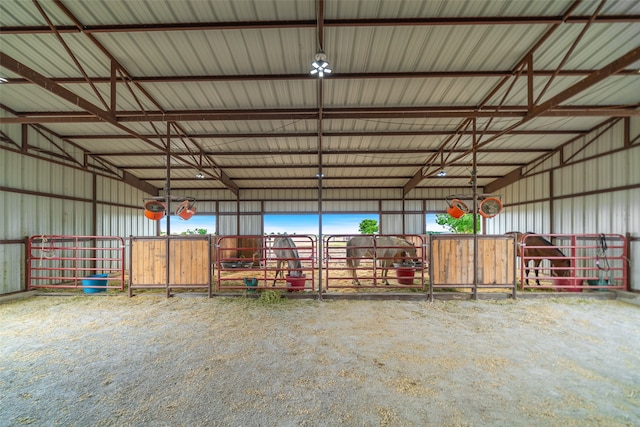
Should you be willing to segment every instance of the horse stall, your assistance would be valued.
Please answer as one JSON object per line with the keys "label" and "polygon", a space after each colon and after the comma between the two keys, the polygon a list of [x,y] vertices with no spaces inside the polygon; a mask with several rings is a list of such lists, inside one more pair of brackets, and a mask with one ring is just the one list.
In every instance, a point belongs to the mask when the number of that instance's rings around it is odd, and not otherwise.
{"label": "horse stall", "polygon": [[425,290],[426,282],[425,267],[425,258],[427,243],[423,235],[329,235],[324,238],[324,265],[325,277],[324,284],[327,291],[333,290],[360,289]]}
{"label": "horse stall", "polygon": [[211,285],[211,235],[194,235],[182,236],[140,237],[130,237],[130,269],[129,292],[130,297],[134,295],[134,290],[144,290],[163,289],[168,297],[176,290],[206,290],[210,298],[212,294]]}
{"label": "horse stall", "polygon": [[520,275],[520,281],[523,289],[554,290],[558,291],[581,292],[588,290],[626,290],[628,285],[627,276],[628,269],[627,240],[622,234],[556,234],[512,233],[517,237]]}
{"label": "horse stall", "polygon": [[285,290],[291,292],[316,290],[315,284],[316,254],[316,241],[314,236],[306,235],[273,235],[269,236],[219,236],[215,245],[215,292],[242,291],[253,293],[259,290]]}
{"label": "horse stall", "polygon": [[515,237],[511,235],[483,235],[441,234],[431,235],[430,250],[430,299],[433,300],[433,288],[446,289],[470,289],[475,299],[479,289],[509,289],[513,298],[516,298],[516,266]]}
{"label": "horse stall", "polygon": [[114,236],[41,235],[29,237],[27,245],[27,263],[26,276],[27,290],[43,289],[54,290],[61,290],[82,289],[84,293],[97,293],[111,289],[124,290],[124,239]]}

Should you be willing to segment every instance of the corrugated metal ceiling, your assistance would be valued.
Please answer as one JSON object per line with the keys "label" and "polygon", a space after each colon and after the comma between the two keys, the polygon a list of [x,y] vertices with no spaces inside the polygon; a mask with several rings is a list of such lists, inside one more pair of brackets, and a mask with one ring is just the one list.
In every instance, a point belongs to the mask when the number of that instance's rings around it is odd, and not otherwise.
{"label": "corrugated metal ceiling", "polygon": [[[485,186],[542,157],[606,122],[640,114],[640,2],[622,1],[525,0],[521,1],[470,0],[450,1],[385,0],[251,1],[218,0],[214,2],[178,0],[131,1],[95,0],[90,2],[5,0],[0,5],[0,75],[10,81],[0,86],[1,130],[24,124],[37,127],[64,141],[51,151],[67,150],[67,154],[88,153],[90,169],[102,160],[161,189],[165,183],[167,132],[171,138],[173,189],[228,189],[236,194],[254,188],[317,188],[316,174],[322,169],[326,188],[398,188],[409,194],[413,188],[466,186],[471,175],[472,123],[476,123],[478,185]],[[320,82],[308,74],[312,58],[323,47],[334,73]],[[0,140],[0,148],[12,150],[21,142]],[[432,177],[442,167],[450,173],[446,179]],[[205,181],[193,178],[200,168],[209,174]]]}

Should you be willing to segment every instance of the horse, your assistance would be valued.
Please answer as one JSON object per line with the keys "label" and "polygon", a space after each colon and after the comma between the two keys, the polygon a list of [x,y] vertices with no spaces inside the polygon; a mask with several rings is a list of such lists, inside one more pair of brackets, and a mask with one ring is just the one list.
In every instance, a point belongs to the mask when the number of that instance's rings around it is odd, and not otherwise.
{"label": "horse", "polygon": [[272,246],[277,262],[276,273],[272,287],[275,286],[279,274],[282,279],[282,264],[287,260],[288,266],[287,274],[292,277],[300,277],[303,275],[302,270],[302,263],[301,263],[295,242],[289,237],[283,237],[277,237],[274,241]]}
{"label": "horse", "polygon": [[527,285],[529,285],[528,277],[529,273],[529,265],[530,261],[534,261],[534,269],[536,277],[536,284],[540,287],[539,276],[539,267],[543,259],[548,259],[553,267],[551,270],[551,275],[565,277],[569,276],[570,260],[565,256],[563,252],[546,239],[540,236],[535,235],[531,232],[526,233],[527,235],[523,242],[525,234],[518,232],[509,232],[505,234],[515,235],[518,246],[518,256],[525,259],[525,280]]}
{"label": "horse", "polygon": [[387,278],[388,268],[392,265],[395,260],[411,257],[412,259],[417,260],[416,249],[412,244],[402,238],[381,236],[382,237],[362,236],[358,236],[350,239],[347,243],[346,255],[347,257],[346,262],[351,271],[354,285],[360,285],[356,270],[361,258],[368,258],[378,260],[383,268],[382,274],[385,285],[389,284]]}

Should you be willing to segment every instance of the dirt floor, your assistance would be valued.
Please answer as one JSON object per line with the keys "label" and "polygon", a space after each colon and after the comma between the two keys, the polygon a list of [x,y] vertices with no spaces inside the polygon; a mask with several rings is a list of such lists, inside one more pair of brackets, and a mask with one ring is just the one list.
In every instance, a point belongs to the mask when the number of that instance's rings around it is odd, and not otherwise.
{"label": "dirt floor", "polygon": [[477,426],[640,426],[640,307],[615,301],[573,298],[485,301],[400,301],[290,300],[270,304],[268,299],[138,296],[100,295],[44,296],[0,303],[0,425],[95,426]]}

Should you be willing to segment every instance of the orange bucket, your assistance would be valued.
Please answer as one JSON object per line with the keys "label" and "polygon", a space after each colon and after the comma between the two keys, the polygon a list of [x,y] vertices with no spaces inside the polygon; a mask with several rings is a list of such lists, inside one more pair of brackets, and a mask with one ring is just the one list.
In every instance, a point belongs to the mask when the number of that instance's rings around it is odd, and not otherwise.
{"label": "orange bucket", "polygon": [[151,220],[159,220],[163,218],[165,214],[166,209],[166,205],[164,203],[154,200],[145,202],[145,211],[144,213],[147,218]]}
{"label": "orange bucket", "polygon": [[464,215],[464,214],[469,212],[468,208],[461,200],[457,199],[453,199],[450,203],[450,205],[447,209],[447,213],[453,217],[458,219]]}
{"label": "orange bucket", "polygon": [[189,220],[196,212],[195,206],[189,200],[185,200],[181,202],[175,212],[175,214],[184,220]]}

